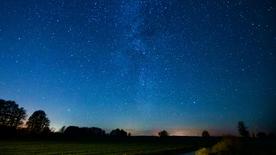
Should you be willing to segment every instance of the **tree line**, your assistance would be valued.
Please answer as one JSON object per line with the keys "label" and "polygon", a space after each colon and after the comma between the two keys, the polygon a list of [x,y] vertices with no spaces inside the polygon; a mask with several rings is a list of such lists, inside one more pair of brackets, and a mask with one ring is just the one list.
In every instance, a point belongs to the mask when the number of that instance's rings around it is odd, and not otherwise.
{"label": "tree line", "polygon": [[[39,135],[47,135],[47,136],[51,135],[55,135],[74,138],[79,137],[102,137],[106,136],[117,137],[124,137],[131,136],[131,133],[128,133],[122,129],[113,129],[108,135],[103,129],[96,127],[86,127],[70,126],[66,127],[64,125],[58,132],[54,132],[50,130],[49,125],[50,127],[50,121],[46,114],[43,110],[37,110],[26,120],[27,115],[25,108],[21,107],[14,101],[0,99],[0,137],[5,137],[16,136],[21,135],[19,136],[32,135],[30,136]],[[241,137],[249,138],[250,137],[256,137],[263,138],[272,135],[268,135],[264,132],[260,132],[255,135],[253,132],[252,136],[243,122],[241,120],[238,124],[238,130]],[[170,135],[166,130],[162,130],[157,134],[161,137],[166,137]],[[202,133],[202,137],[210,137],[209,131],[205,130]]]}
{"label": "tree line", "polygon": [[38,110],[34,112],[26,121],[27,114],[25,108],[21,107],[14,101],[0,99],[0,137],[21,136],[27,136],[25,135],[34,136],[48,135],[55,136],[61,136],[74,138],[79,137],[96,137],[111,136],[122,137],[131,136],[131,133],[128,133],[122,129],[113,129],[108,135],[103,129],[96,127],[80,127],[74,126],[62,127],[59,132],[54,132],[50,130],[50,121],[46,114],[43,110]]}
{"label": "tree line", "polygon": [[14,134],[15,131],[24,127],[25,126],[27,131],[30,133],[34,134],[38,134],[46,132],[50,132],[49,126],[50,122],[46,114],[43,110],[38,110],[34,112],[33,113],[26,122],[25,122],[27,115],[26,116],[26,111],[23,107],[19,107],[19,105],[14,101],[8,101],[1,99],[0,100],[0,126],[1,134],[4,135]]}

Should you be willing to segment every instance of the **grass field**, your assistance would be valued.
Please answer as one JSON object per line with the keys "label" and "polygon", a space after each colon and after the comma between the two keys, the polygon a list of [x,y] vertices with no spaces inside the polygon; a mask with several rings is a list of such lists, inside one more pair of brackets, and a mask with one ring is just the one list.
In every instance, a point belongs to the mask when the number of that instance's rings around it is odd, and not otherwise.
{"label": "grass field", "polygon": [[[0,140],[0,155],[33,155],[31,154],[40,155],[58,155],[63,154],[70,155],[68,154],[81,155],[180,155],[186,152],[190,152],[204,147],[207,148],[211,148],[212,152],[222,152],[219,154],[227,154],[243,155],[247,154],[266,155],[276,155],[276,144],[274,140],[264,140],[252,139],[244,140],[236,138],[234,139],[226,139],[222,140],[216,139],[192,138],[176,138],[174,137],[166,139],[161,139],[149,137],[147,138],[134,138],[123,140],[115,140],[113,139],[88,141],[84,140],[74,141],[58,140]],[[204,155],[207,153],[203,153]]]}
{"label": "grass field", "polygon": [[86,154],[93,155],[125,155],[148,154],[161,154],[165,152],[169,152],[180,151],[186,152],[194,150],[196,148],[191,144],[185,144],[177,143],[179,144],[162,143],[150,142],[152,143],[138,142],[118,142],[120,143],[112,142],[67,142],[63,141],[58,142],[52,141],[18,141],[12,140],[14,141],[0,141],[0,155],[24,155],[37,154],[41,155],[48,154],[75,154],[88,155]]}

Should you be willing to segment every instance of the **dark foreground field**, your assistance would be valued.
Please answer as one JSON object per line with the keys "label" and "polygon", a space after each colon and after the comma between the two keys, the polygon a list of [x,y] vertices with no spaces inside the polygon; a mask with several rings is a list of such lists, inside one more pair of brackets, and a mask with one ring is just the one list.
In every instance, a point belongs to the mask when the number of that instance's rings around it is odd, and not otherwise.
{"label": "dark foreground field", "polygon": [[249,138],[243,139],[245,138],[231,137],[225,137],[217,143],[211,147],[207,148],[200,148],[202,149],[196,151],[196,155],[276,155],[276,143],[275,138]]}
{"label": "dark foreground field", "polygon": [[175,137],[163,139],[151,137],[149,138],[135,138],[124,140],[112,140],[90,141],[83,141],[47,140],[42,141],[38,140],[0,140],[0,154],[7,155],[18,155],[41,154],[39,155],[48,154],[70,154],[93,155],[144,155],[148,154],[149,155],[153,154],[157,155],[166,154],[179,154],[196,150],[200,148],[205,146],[209,146],[215,143],[217,139],[208,140],[200,138]]}
{"label": "dark foreground field", "polygon": [[276,146],[275,139],[248,139],[246,140],[238,138],[211,138],[189,137],[169,137],[165,138],[151,137],[131,137],[123,139],[119,139],[75,140],[48,140],[36,140],[32,139],[24,140],[23,139],[17,140],[0,140],[0,155],[30,155],[34,154],[39,155],[57,155],[61,154],[88,155],[182,155],[188,152],[195,151],[197,155],[276,155]]}

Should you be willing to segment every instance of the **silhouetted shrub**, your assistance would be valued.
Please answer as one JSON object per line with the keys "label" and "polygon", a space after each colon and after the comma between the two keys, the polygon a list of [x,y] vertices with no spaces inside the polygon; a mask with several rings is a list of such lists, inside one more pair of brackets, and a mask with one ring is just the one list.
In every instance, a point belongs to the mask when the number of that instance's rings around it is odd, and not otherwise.
{"label": "silhouetted shrub", "polygon": [[257,138],[266,138],[267,136],[267,134],[263,132],[258,132],[257,134]]}
{"label": "silhouetted shrub", "polygon": [[64,132],[65,136],[72,137],[94,137],[105,136],[105,131],[103,129],[95,127],[87,128],[89,127],[82,127],[82,128],[75,126],[70,126],[66,128]]}
{"label": "silhouetted shrub", "polygon": [[202,137],[210,137],[209,132],[206,130],[205,129],[202,133]]}
{"label": "silhouetted shrub", "polygon": [[249,130],[248,132],[246,125],[245,127],[244,122],[240,121],[239,123],[238,121],[238,130],[241,136],[244,137],[249,137]]}
{"label": "silhouetted shrub", "polygon": [[168,132],[165,130],[160,131],[158,134],[160,137],[165,137],[169,136]]}
{"label": "silhouetted shrub", "polygon": [[268,136],[270,138],[275,138],[276,137],[274,133],[269,133]]}
{"label": "silhouetted shrub", "polygon": [[121,130],[117,128],[118,129],[113,130],[110,132],[110,136],[123,137],[127,136],[127,132],[122,129]]}

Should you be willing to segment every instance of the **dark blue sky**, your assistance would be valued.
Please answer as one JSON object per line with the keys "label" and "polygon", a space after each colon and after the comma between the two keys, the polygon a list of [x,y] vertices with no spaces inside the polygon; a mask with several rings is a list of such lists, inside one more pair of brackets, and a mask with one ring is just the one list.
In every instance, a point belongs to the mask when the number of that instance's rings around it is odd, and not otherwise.
{"label": "dark blue sky", "polygon": [[119,127],[133,130],[138,133],[150,134],[159,129],[167,129],[175,134],[184,135],[198,134],[202,129],[210,129],[213,133],[226,132],[236,133],[237,121],[243,120],[252,131],[271,131],[275,129],[276,89],[276,75],[275,70],[276,62],[275,3],[269,0],[239,0],[212,0],[208,1],[202,0],[101,0],[2,0],[0,7],[0,98],[14,100],[21,106],[25,107],[29,115],[35,110],[42,109],[48,114],[52,127],[58,128],[64,125],[97,126],[107,129]]}

